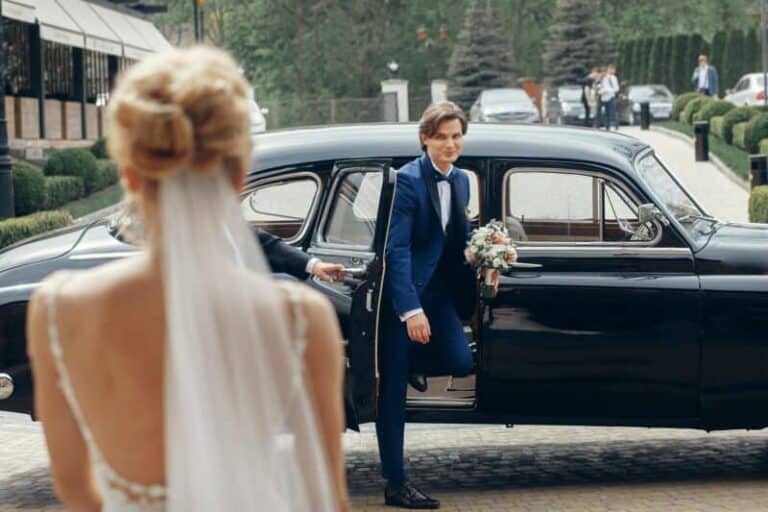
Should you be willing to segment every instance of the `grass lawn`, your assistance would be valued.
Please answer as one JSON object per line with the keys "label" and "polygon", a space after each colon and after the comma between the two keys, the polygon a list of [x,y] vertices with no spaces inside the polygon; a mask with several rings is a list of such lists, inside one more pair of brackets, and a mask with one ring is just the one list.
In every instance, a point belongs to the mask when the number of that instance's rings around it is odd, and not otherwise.
{"label": "grass lawn", "polygon": [[[732,170],[739,176],[745,179],[749,179],[749,168],[748,153],[740,148],[736,146],[728,144],[717,136],[710,133],[709,140],[709,150],[718,157]],[[665,121],[657,124],[660,126],[669,129],[674,130],[687,135],[693,138],[693,127],[682,122],[676,121]]]}
{"label": "grass lawn", "polygon": [[77,218],[118,203],[123,198],[123,190],[120,184],[115,184],[82,199],[65,204],[62,208],[70,212],[73,218]]}

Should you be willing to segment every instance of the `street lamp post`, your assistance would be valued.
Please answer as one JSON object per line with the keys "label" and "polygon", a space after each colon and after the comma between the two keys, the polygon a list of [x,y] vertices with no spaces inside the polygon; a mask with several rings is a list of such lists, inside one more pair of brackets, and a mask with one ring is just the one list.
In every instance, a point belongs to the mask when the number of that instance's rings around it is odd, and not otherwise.
{"label": "street lamp post", "polygon": [[198,0],[192,0],[193,6],[194,28],[194,37],[196,42],[200,42],[201,40],[200,20],[199,11],[199,5]]}
{"label": "street lamp post", "polygon": [[6,55],[7,47],[5,43],[5,19],[0,17],[0,218],[4,218],[13,217],[15,208],[14,201],[12,163],[9,152],[5,110]]}
{"label": "street lamp post", "polygon": [[761,0],[760,15],[761,16],[760,25],[762,49],[762,65],[764,89],[764,104],[768,104],[768,37],[766,23],[766,0]]}

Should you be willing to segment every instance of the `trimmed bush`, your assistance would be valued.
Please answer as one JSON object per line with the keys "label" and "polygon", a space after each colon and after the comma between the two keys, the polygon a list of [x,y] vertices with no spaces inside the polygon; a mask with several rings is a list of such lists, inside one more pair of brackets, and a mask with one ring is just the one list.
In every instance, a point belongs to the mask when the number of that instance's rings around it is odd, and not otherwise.
{"label": "trimmed bush", "polygon": [[700,97],[692,99],[686,106],[681,115],[680,120],[688,124],[692,124],[694,120],[693,118],[696,113],[707,104],[715,101],[711,98],[706,96],[700,96]]}
{"label": "trimmed bush", "polygon": [[699,111],[694,116],[694,120],[709,121],[716,116],[722,116],[724,115],[735,107],[735,105],[725,100],[714,100],[703,105]]}
{"label": "trimmed bush", "polygon": [[0,248],[6,247],[23,239],[72,224],[73,220],[70,214],[65,211],[44,211],[25,216],[0,221]]}
{"label": "trimmed bush", "polygon": [[38,211],[44,208],[45,196],[45,180],[43,172],[40,168],[26,161],[14,161],[12,167],[14,194],[14,207],[15,215],[19,216],[24,215]]}
{"label": "trimmed bush", "polygon": [[733,144],[733,127],[738,123],[749,121],[756,111],[749,107],[736,107],[728,112],[724,117],[722,131],[723,135],[722,138],[729,144]]}
{"label": "trimmed bush", "polygon": [[716,136],[722,139],[724,134],[722,132],[723,128],[724,116],[715,116],[710,119],[710,132]]}
{"label": "trimmed bush", "polygon": [[768,155],[768,138],[761,140],[759,144],[759,154]]}
{"label": "trimmed bush", "polygon": [[82,179],[74,176],[54,176],[45,178],[45,184],[46,196],[45,209],[49,210],[54,209],[69,202],[83,197],[84,192],[84,188]]}
{"label": "trimmed bush", "polygon": [[701,97],[703,96],[698,93],[693,92],[679,95],[674,99],[671,114],[672,120],[681,120],[680,117],[688,103],[694,99]]}
{"label": "trimmed bush", "polygon": [[93,154],[88,150],[80,148],[68,148],[52,152],[44,164],[43,170],[46,176],[74,176],[82,178],[84,185],[85,194],[88,195],[96,190],[98,178],[98,170],[97,161]]}
{"label": "trimmed bush", "polygon": [[106,142],[106,138],[101,137],[90,147],[90,151],[94,156],[95,158],[100,159],[105,159],[109,158],[107,151]]}
{"label": "trimmed bush", "polygon": [[749,200],[749,222],[768,223],[768,186],[763,185],[752,189]]}
{"label": "trimmed bush", "polygon": [[759,145],[761,140],[768,137],[768,114],[762,113],[761,114],[754,116],[748,123],[745,131],[744,142],[746,150],[751,153],[757,153],[759,150]]}
{"label": "trimmed bush", "polygon": [[748,122],[741,122],[733,126],[732,144],[743,149],[746,149],[745,137],[747,128]]}
{"label": "trimmed bush", "polygon": [[108,159],[102,159],[97,162],[98,169],[97,178],[97,190],[101,190],[118,182],[119,178],[117,166],[114,162]]}

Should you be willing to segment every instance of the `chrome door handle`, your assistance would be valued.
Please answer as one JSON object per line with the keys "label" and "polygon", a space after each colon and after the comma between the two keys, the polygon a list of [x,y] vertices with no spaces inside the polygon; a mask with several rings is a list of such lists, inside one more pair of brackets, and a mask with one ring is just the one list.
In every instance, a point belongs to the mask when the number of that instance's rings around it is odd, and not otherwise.
{"label": "chrome door handle", "polygon": [[344,267],[341,271],[351,277],[357,278],[364,277],[367,271],[367,267]]}

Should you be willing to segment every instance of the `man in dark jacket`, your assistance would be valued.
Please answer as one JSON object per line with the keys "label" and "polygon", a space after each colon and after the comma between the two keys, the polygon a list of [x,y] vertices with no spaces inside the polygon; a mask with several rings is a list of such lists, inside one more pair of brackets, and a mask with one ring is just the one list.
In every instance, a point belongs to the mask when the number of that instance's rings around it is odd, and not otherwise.
{"label": "man in dark jacket", "polygon": [[709,64],[707,55],[700,55],[698,60],[699,66],[694,69],[691,79],[692,82],[696,91],[702,94],[709,96],[717,97],[719,93],[718,73],[715,67]]}
{"label": "man in dark jacket", "polygon": [[285,273],[303,280],[309,275],[313,275],[325,281],[331,281],[343,279],[342,264],[323,262],[315,257],[311,257],[303,252],[285,243],[278,237],[264,230],[257,229],[259,240],[272,271],[278,273]]}

